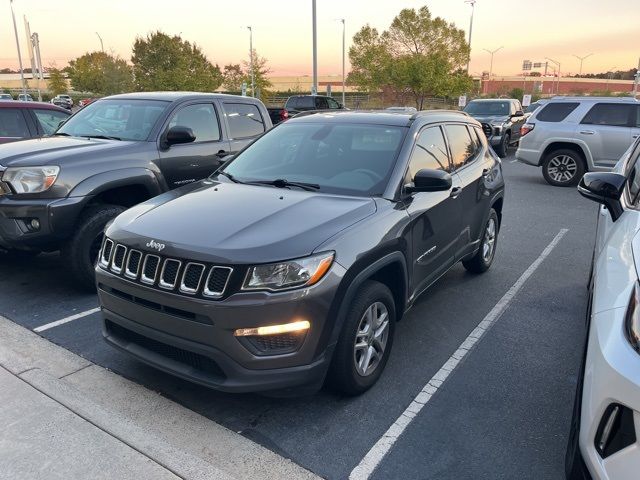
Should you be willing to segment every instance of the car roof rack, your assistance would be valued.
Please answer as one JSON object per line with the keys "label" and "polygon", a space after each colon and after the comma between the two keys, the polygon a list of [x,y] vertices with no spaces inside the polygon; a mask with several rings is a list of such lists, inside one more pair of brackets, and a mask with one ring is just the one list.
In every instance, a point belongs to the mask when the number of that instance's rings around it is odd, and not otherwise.
{"label": "car roof rack", "polygon": [[611,103],[620,102],[624,103],[627,102],[638,102],[638,100],[633,98],[633,96],[622,97],[602,96],[571,96],[557,95],[546,99],[549,100],[576,100],[580,101],[591,100],[613,102]]}
{"label": "car roof rack", "polygon": [[414,120],[418,118],[432,114],[451,113],[462,115],[467,117],[471,117],[468,113],[460,110],[444,109],[438,109],[436,110],[424,110],[416,112],[411,116],[410,120]]}

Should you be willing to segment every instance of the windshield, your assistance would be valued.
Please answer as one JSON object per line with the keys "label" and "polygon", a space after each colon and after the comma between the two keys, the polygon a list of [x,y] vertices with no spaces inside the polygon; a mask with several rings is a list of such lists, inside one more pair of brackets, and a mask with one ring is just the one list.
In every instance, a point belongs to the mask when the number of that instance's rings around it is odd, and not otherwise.
{"label": "windshield", "polygon": [[57,130],[56,134],[64,134],[72,136],[91,137],[103,136],[112,137],[123,140],[146,140],[151,130],[162,113],[168,106],[169,102],[150,100],[113,99],[96,101],[90,104],[73,116],[61,127]]}
{"label": "windshield", "polygon": [[465,112],[471,115],[485,115],[490,116],[509,115],[510,111],[510,103],[506,101],[471,101],[464,109]]}
{"label": "windshield", "polygon": [[383,193],[394,165],[407,128],[401,127],[356,124],[292,123],[282,125],[260,138],[230,162],[223,170],[237,181],[243,182],[283,180],[317,185],[322,192],[361,196],[379,196]]}

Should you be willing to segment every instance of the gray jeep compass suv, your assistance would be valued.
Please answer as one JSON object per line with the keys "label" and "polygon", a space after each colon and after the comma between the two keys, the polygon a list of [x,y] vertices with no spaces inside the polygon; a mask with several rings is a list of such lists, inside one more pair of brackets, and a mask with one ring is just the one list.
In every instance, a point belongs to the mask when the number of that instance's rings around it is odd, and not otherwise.
{"label": "gray jeep compass suv", "polygon": [[104,318],[103,334],[108,343],[155,367],[212,388],[234,392],[320,388],[326,376],[336,388],[349,394],[359,394],[374,384],[381,374],[390,355],[396,323],[422,292],[459,261],[472,273],[486,272],[493,260],[502,214],[504,186],[500,161],[488,146],[479,123],[462,112],[435,112],[405,113],[340,112],[308,114],[285,122],[255,141],[208,179],[170,191],[132,208],[117,217],[106,230],[96,269],[99,296]]}

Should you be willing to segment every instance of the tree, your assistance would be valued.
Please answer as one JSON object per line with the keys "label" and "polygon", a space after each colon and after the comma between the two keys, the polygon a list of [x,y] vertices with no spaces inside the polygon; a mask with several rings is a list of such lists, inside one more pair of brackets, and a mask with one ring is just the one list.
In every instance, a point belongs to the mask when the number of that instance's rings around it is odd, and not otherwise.
{"label": "tree", "polygon": [[246,76],[240,64],[229,64],[224,67],[223,72],[223,85],[227,91],[232,92],[240,92],[242,87],[242,83],[246,81]]}
{"label": "tree", "polygon": [[172,91],[182,90],[193,91],[214,91],[222,84],[223,76],[218,66],[210,63],[198,46],[187,41],[176,35],[171,37],[158,31],[149,35],[145,38],[138,37],[133,46],[132,62],[136,88],[140,91],[167,90]]}
{"label": "tree", "polygon": [[133,87],[133,82],[131,69],[124,59],[100,51],[87,53],[69,62],[69,66],[67,70],[73,89],[79,91],[91,92],[103,95],[107,95],[131,91]]}
{"label": "tree", "polygon": [[55,68],[49,68],[49,74],[48,89],[53,95],[57,95],[67,93],[68,89],[66,80],[59,69]]}
{"label": "tree", "polygon": [[[267,64],[267,59],[258,55],[255,49],[252,51],[253,65],[253,73],[255,88],[256,89],[255,96],[259,98],[261,97],[268,96],[270,88],[273,86],[267,76],[271,71]],[[243,61],[244,69],[248,86],[251,86],[251,61]]]}
{"label": "tree", "polygon": [[456,96],[471,90],[473,85],[472,80],[464,69],[469,57],[470,50],[463,31],[439,17],[433,17],[426,6],[419,9],[404,9],[394,18],[389,29],[380,34],[376,29],[366,25],[353,37],[353,44],[349,51],[349,56],[352,66],[348,81],[363,91],[380,90],[390,93],[398,100],[412,98],[418,109],[422,109],[426,96]]}

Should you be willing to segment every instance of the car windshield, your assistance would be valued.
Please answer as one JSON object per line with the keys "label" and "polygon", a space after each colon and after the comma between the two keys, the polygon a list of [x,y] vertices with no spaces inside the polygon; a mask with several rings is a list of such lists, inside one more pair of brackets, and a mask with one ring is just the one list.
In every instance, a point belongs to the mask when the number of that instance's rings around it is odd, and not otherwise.
{"label": "car windshield", "polygon": [[509,115],[510,111],[510,104],[506,101],[471,101],[464,109],[465,112],[471,115]]}
{"label": "car windshield", "polygon": [[222,171],[236,181],[249,183],[257,181],[270,182],[275,180],[313,184],[322,192],[360,196],[378,196],[383,194],[407,129],[403,127],[359,124],[291,123],[282,125],[263,136],[233,159]]}
{"label": "car windshield", "polygon": [[151,130],[164,110],[168,107],[169,102],[152,100],[109,99],[94,102],[81,110],[57,130],[56,134],[64,134],[72,136],[91,137],[111,137],[123,140],[146,140]]}

